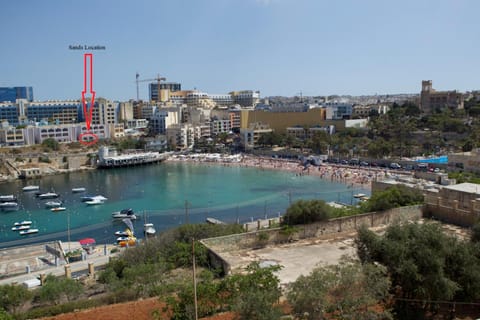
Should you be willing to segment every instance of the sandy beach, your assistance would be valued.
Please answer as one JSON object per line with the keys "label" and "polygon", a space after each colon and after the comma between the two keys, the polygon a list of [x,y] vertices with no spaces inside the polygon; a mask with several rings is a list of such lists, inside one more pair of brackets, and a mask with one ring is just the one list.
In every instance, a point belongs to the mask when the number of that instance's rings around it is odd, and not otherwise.
{"label": "sandy beach", "polygon": [[371,182],[377,179],[381,179],[388,176],[388,170],[384,170],[377,168],[356,167],[344,165],[334,165],[325,163],[319,166],[313,166],[311,165],[305,166],[298,160],[292,160],[268,158],[257,157],[249,155],[226,156],[214,154],[194,154],[186,156],[171,156],[165,161],[172,162],[185,162],[195,164],[205,164],[242,167],[251,167],[263,170],[276,170],[289,171],[296,175],[310,175],[334,182],[344,183],[353,187],[371,188]]}

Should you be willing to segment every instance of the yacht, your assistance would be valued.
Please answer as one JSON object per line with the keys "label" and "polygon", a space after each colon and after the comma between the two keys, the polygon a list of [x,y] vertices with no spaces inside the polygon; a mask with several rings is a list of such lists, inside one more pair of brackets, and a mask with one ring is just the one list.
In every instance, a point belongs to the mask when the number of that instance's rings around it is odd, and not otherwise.
{"label": "yacht", "polygon": [[64,211],[67,209],[64,207],[57,207],[49,209],[53,212],[57,212]]}
{"label": "yacht", "polygon": [[21,189],[25,192],[31,191],[35,191],[39,190],[39,186],[35,185],[28,185],[30,186],[26,186]]}
{"label": "yacht", "polygon": [[58,201],[49,201],[45,203],[45,205],[47,208],[51,208],[60,207],[62,204],[62,202]]}
{"label": "yacht", "polygon": [[91,196],[90,194],[89,196],[85,196],[81,197],[81,201],[84,202],[98,200],[103,201],[108,200],[107,198],[101,195]]}
{"label": "yacht", "polygon": [[18,233],[21,235],[26,235],[31,234],[38,233],[39,229],[30,229],[26,230],[23,230]]}
{"label": "yacht", "polygon": [[87,191],[85,190],[87,189],[83,187],[80,187],[76,188],[72,188],[72,193],[79,193]]}
{"label": "yacht", "polygon": [[86,201],[84,202],[88,205],[97,205],[104,204],[104,200],[98,199],[99,198],[94,198],[94,199]]}
{"label": "yacht", "polygon": [[48,193],[43,193],[38,195],[38,198],[43,199],[51,199],[58,198],[59,196],[59,194],[52,192],[46,192]]}
{"label": "yacht", "polygon": [[126,219],[136,220],[137,218],[132,209],[130,208],[128,209],[122,209],[121,211],[117,211],[112,213],[112,218],[117,219],[121,219],[128,218]]}
{"label": "yacht", "polygon": [[14,225],[15,226],[27,225],[31,225],[32,223],[32,221],[26,220],[19,222],[15,222]]}
{"label": "yacht", "polygon": [[0,202],[15,202],[17,199],[15,195],[0,195]]}
{"label": "yacht", "polygon": [[126,231],[116,231],[115,234],[115,236],[120,237],[128,237],[131,235]]}
{"label": "yacht", "polygon": [[15,226],[10,229],[13,231],[19,231],[26,230],[30,229],[30,225],[17,225],[19,226]]}
{"label": "yacht", "polygon": [[0,203],[0,209],[5,210],[14,210],[18,209],[18,203],[16,202],[4,202]]}
{"label": "yacht", "polygon": [[144,226],[144,232],[146,236],[154,236],[156,232],[156,231],[154,227],[153,223],[145,223]]}

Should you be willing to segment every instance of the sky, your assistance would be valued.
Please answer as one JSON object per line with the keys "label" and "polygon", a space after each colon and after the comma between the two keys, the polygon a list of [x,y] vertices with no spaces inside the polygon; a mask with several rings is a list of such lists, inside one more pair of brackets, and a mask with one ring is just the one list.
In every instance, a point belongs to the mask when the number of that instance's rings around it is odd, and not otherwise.
{"label": "sky", "polygon": [[[474,0],[268,0],[45,0],[5,0],[0,3],[0,86],[33,86],[35,100],[78,99],[83,88],[83,54],[93,52],[93,83],[97,96],[123,101],[136,98],[135,74],[139,73],[141,79],[151,79],[160,75],[169,81],[182,83],[182,89],[195,89],[212,94],[223,94],[235,90],[259,90],[261,96],[328,95],[358,95],[420,93],[422,80],[433,80],[434,89],[466,91],[480,89],[479,77],[480,27],[478,20],[480,1]],[[106,50],[87,51],[69,50],[69,45],[105,45]],[[148,99],[148,82],[141,82],[139,98]]]}

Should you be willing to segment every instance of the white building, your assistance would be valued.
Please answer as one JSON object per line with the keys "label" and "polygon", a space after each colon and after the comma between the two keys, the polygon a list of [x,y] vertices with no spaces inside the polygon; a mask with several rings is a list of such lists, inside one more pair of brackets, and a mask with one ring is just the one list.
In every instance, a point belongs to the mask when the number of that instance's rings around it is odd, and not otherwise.
{"label": "white building", "polygon": [[179,149],[186,149],[192,147],[194,143],[195,139],[195,131],[194,127],[189,124],[174,124],[170,126],[166,129],[167,142],[170,146]]}

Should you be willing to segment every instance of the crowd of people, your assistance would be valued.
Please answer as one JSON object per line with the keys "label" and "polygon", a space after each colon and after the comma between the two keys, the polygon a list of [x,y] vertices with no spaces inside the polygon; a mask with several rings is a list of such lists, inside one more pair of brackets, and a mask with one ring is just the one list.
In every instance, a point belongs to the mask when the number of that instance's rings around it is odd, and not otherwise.
{"label": "crowd of people", "polygon": [[318,166],[315,166],[308,163],[303,163],[299,160],[278,159],[252,156],[248,155],[243,155],[233,160],[231,157],[201,157],[197,156],[171,157],[167,161],[183,161],[195,163],[212,163],[221,164],[226,166],[254,167],[263,170],[277,170],[288,171],[298,176],[309,175],[317,176],[322,179],[326,179],[332,181],[344,183],[352,186],[357,186],[368,187],[373,180],[382,178],[388,175],[388,171],[375,168],[355,167],[351,166],[331,164],[324,163]]}

